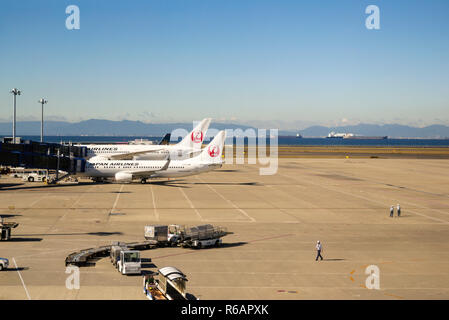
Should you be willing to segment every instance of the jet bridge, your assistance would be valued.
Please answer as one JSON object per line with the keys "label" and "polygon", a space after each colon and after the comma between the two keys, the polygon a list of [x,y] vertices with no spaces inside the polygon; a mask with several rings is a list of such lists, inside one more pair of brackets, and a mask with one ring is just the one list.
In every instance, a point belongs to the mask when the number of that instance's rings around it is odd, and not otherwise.
{"label": "jet bridge", "polygon": [[0,145],[0,165],[6,166],[39,169],[49,169],[65,171],[69,173],[84,172],[86,160],[84,159],[87,154],[87,148],[85,147],[58,144],[54,143],[42,143],[29,140],[20,140],[20,143],[8,143],[8,138],[4,138]]}

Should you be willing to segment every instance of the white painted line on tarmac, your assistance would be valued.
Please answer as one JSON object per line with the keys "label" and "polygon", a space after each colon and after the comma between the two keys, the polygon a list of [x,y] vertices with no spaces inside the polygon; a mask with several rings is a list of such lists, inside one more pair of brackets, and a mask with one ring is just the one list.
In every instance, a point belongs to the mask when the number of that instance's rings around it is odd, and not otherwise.
{"label": "white painted line on tarmac", "polygon": [[[282,213],[290,217],[291,218],[296,219],[291,221],[285,221],[280,223],[303,223],[298,217],[294,215],[289,213],[285,208],[281,208],[278,206],[270,202],[270,204],[276,208]],[[283,195],[286,194],[286,193],[279,190],[274,187],[275,186],[269,185],[265,185],[265,187],[269,188],[275,191],[282,193]],[[296,200],[297,198],[288,194],[286,195]]]}
{"label": "white painted line on tarmac", "polygon": [[152,196],[153,207],[156,220],[159,221],[160,219],[159,220],[159,215],[158,211],[156,207],[155,198],[153,188],[151,183],[150,185],[150,189]]}
{"label": "white painted line on tarmac", "polygon": [[250,220],[250,222],[255,222],[257,221],[246,212],[231,201],[227,199],[212,187],[203,180],[197,176],[197,180],[198,179],[208,186],[208,187],[223,199],[233,206],[234,208],[240,212]]}
{"label": "white painted line on tarmac", "polygon": [[201,221],[204,221],[203,217],[200,215],[199,211],[195,208],[193,204],[186,194],[182,188],[179,188],[179,189],[184,196],[188,202],[191,208],[194,210]]}
{"label": "white painted line on tarmac", "polygon": [[[302,181],[322,188],[325,189],[335,192],[344,194],[357,198],[369,201],[373,203],[381,204],[382,206],[386,206],[384,202],[374,200],[371,198],[366,197],[352,193],[343,191],[339,189],[338,190],[330,188],[325,187],[324,183],[314,183],[309,180],[307,181]],[[433,217],[408,209],[407,211],[410,212],[414,213],[417,215],[425,217],[432,220],[440,222],[444,224],[449,224],[449,221]],[[290,176],[278,173],[279,175],[296,180],[293,176]],[[386,208],[388,209],[388,205]]]}
{"label": "white painted line on tarmac", "polygon": [[111,210],[110,209],[110,213],[114,213],[113,212],[116,208],[118,201],[124,187],[124,184],[122,184],[119,191],[117,195],[113,206]]}
{"label": "white painted line on tarmac", "polygon": [[94,188],[95,186],[95,184],[89,188],[79,196],[79,198],[72,204],[70,208],[73,209],[75,209],[75,206],[78,204],[85,194],[90,193],[90,190]]}
{"label": "white painted line on tarmac", "polygon": [[[72,210],[67,210],[65,214],[58,218],[46,232],[47,235],[54,227],[55,227],[57,223],[65,218],[71,211]],[[85,191],[86,192],[81,193],[81,194],[77,200],[73,203],[69,209],[75,209],[75,206],[81,199],[87,192],[88,194],[88,190],[93,189],[94,186],[92,186]]]}
{"label": "white painted line on tarmac", "polygon": [[[408,212],[411,212],[416,214],[417,215],[425,217],[429,219],[441,222],[443,224],[449,224],[449,221],[448,221],[441,219],[433,217],[417,212],[413,210],[407,209]],[[402,214],[404,211],[404,209],[402,209]]]}
{"label": "white painted line on tarmac", "polygon": [[[449,211],[444,211],[440,209],[425,207],[420,207],[422,206],[415,203],[411,202],[407,200],[406,201],[402,200],[400,200],[396,199],[398,203],[407,203],[412,205],[416,207],[418,208],[416,209],[426,209],[438,212],[444,214],[449,215]],[[404,211],[404,207],[402,207],[402,212]],[[409,211],[409,209],[405,209],[408,211]]]}
{"label": "white painted line on tarmac", "polygon": [[41,196],[36,200],[31,203],[27,209],[29,208],[33,208],[34,206],[35,205],[40,201],[47,197],[50,194],[45,194]]}
{"label": "white painted line on tarmac", "polygon": [[[420,213],[410,209],[407,209],[407,211],[423,217],[425,217],[432,220],[440,222],[444,224],[449,224],[449,221],[448,221],[430,216]],[[352,196],[358,198],[362,199],[375,203],[381,204],[385,206],[385,203],[381,202],[382,201],[377,201],[370,198],[358,195],[353,194],[348,192],[344,192],[340,190],[336,192],[338,192]],[[336,191],[334,190],[329,188],[325,188],[332,191]],[[404,208],[403,211],[404,213]]]}
{"label": "white painted line on tarmac", "polygon": [[16,270],[18,273],[21,281],[26,293],[28,300],[31,300],[31,298],[28,291],[23,279],[17,265],[14,256],[12,259],[14,263]]}

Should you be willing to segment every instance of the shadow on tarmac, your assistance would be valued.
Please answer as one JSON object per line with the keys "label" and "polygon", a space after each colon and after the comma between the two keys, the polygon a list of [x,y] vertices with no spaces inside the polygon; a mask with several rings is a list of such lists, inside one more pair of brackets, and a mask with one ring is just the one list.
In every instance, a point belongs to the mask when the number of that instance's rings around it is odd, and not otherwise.
{"label": "shadow on tarmac", "polygon": [[142,258],[141,261],[141,266],[142,270],[144,268],[156,268],[156,265],[151,262],[151,259],[146,258]]}
{"label": "shadow on tarmac", "polygon": [[228,248],[241,246],[247,244],[247,242],[236,242],[234,243],[223,243],[217,248]]}
{"label": "shadow on tarmac", "polygon": [[148,184],[163,186],[171,187],[186,188],[191,188],[187,186],[182,186],[178,184],[188,184],[184,182],[181,183],[176,181],[184,181],[182,180],[169,180],[167,181],[149,181]]}
{"label": "shadow on tarmac", "polygon": [[[221,185],[242,186],[246,185],[251,186],[260,186],[264,185],[257,182],[244,182],[240,183],[236,182],[186,182],[183,180],[172,180],[168,181],[163,181],[151,182],[151,184],[160,185],[167,185],[167,183],[173,184],[169,186],[182,187],[184,187],[179,185]],[[186,187],[189,188],[191,187]]]}
{"label": "shadow on tarmac", "polygon": [[8,183],[4,184],[0,184],[0,189],[3,188],[8,188],[10,187],[23,185],[23,183]]}
{"label": "shadow on tarmac", "polygon": [[68,235],[66,236],[77,235],[85,235],[100,236],[104,236],[121,235],[124,233],[120,232],[90,232],[84,233],[80,232],[78,233],[60,233],[54,234],[56,233],[48,234],[19,234],[16,236],[63,236]]}
{"label": "shadow on tarmac", "polygon": [[22,184],[17,184],[14,186],[18,186],[18,187],[2,189],[5,190],[29,190],[47,188],[52,188],[69,187],[73,187],[81,185],[92,185],[95,183],[91,182],[77,182],[79,183],[69,184],[46,184],[31,186],[25,186]]}
{"label": "shadow on tarmac", "polygon": [[29,268],[27,267],[20,267],[16,268],[11,268],[3,269],[3,271],[20,271],[29,270]]}
{"label": "shadow on tarmac", "polygon": [[88,233],[84,233],[88,235],[103,236],[120,235],[124,234],[121,232],[90,232]]}
{"label": "shadow on tarmac", "polygon": [[[157,272],[149,270],[141,270],[141,274],[139,275],[156,275],[157,273]],[[156,266],[153,267],[156,268]]]}
{"label": "shadow on tarmac", "polygon": [[256,182],[244,182],[240,183],[230,182],[213,182],[209,183],[194,183],[192,184],[205,185],[229,185],[242,186],[246,185],[251,186],[262,186],[263,184]]}
{"label": "shadow on tarmac", "polygon": [[0,217],[4,218],[8,218],[22,216],[21,214],[0,214]]}
{"label": "shadow on tarmac", "polygon": [[[256,182],[244,182],[240,183],[234,182],[186,182],[183,180],[167,180],[153,181],[149,180],[147,184],[157,185],[162,186],[184,188],[190,188],[192,187],[187,185],[215,185],[246,186],[244,185],[253,186],[263,186],[263,184]],[[10,184],[0,185],[0,189],[6,186],[3,190],[28,190],[48,188],[73,187],[79,186],[96,185],[101,185],[106,183],[98,182],[79,182],[75,184],[52,184],[48,185],[46,184],[40,185],[28,186],[21,184]],[[133,193],[129,191],[111,191],[110,193],[122,194],[123,193]],[[225,172],[224,170],[219,172]]]}
{"label": "shadow on tarmac", "polygon": [[16,237],[12,236],[8,241],[9,242],[39,242],[43,240],[42,238],[26,238]]}

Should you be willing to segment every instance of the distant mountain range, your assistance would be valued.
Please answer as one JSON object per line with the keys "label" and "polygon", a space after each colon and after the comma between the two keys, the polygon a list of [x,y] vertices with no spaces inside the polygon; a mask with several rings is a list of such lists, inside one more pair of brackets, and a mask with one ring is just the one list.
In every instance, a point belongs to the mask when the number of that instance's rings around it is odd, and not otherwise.
{"label": "distant mountain range", "polygon": [[[92,119],[74,123],[60,121],[44,121],[44,134],[48,136],[154,136],[159,137],[176,129],[184,129],[188,131],[192,130],[192,123],[146,123],[139,121],[132,121],[126,120],[118,121]],[[24,121],[17,122],[16,135],[21,136],[40,135],[40,121]],[[210,127],[218,130],[229,129],[235,129],[240,128],[245,131],[249,126],[242,125],[217,123],[213,122]],[[0,122],[0,135],[6,135],[10,136],[12,133],[12,122]]]}
{"label": "distant mountain range", "polygon": [[[146,123],[139,121],[131,121],[127,120],[119,121],[93,119],[74,123],[61,121],[45,121],[45,135],[50,136],[157,136],[159,137],[167,133],[179,128],[185,129],[189,131],[192,129],[192,123]],[[449,138],[449,126],[441,125],[433,125],[422,128],[396,124],[375,125],[373,124],[357,124],[359,125],[332,127],[318,126],[311,126],[303,130],[295,131],[288,131],[280,129],[279,135],[295,135],[298,133],[305,137],[326,137],[330,131],[341,133],[352,133],[357,135],[372,136],[387,136],[391,138]],[[22,121],[17,123],[17,135],[21,136],[40,135],[40,121]],[[235,129],[240,128],[244,130],[251,128],[250,126],[230,123],[222,123],[212,122],[211,127],[218,130],[227,129]],[[0,135],[11,135],[12,130],[12,126],[11,122],[0,122]]]}

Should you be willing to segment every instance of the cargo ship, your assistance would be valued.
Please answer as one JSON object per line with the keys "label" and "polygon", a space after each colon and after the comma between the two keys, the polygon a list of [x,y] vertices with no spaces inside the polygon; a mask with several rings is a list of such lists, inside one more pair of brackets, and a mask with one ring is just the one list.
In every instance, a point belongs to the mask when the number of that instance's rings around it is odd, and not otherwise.
{"label": "cargo ship", "polygon": [[388,139],[388,136],[366,136],[356,135],[352,133],[338,133],[332,132],[328,134],[327,138],[340,139],[354,139],[373,140],[381,140]]}
{"label": "cargo ship", "polygon": [[370,140],[381,140],[388,139],[388,136],[359,136],[353,135],[355,136],[349,136],[344,138],[347,139],[353,139]]}
{"label": "cargo ship", "polygon": [[330,132],[327,137],[327,138],[338,139],[342,139],[348,134],[346,133],[340,133]]}

